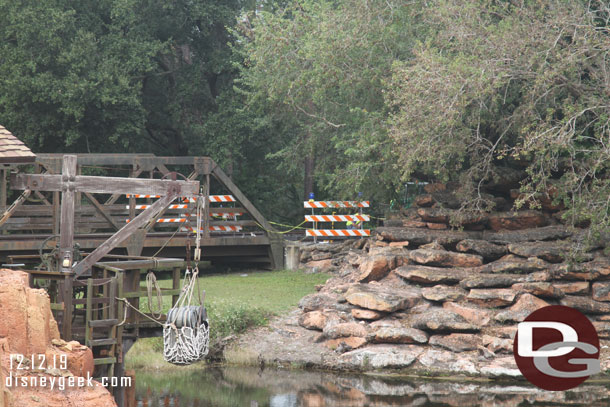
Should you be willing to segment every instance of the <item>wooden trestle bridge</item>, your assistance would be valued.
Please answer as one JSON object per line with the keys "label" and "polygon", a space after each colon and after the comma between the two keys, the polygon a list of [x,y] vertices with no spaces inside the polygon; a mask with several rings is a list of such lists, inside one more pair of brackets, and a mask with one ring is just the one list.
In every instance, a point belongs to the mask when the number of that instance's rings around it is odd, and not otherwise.
{"label": "wooden trestle bridge", "polygon": [[[194,229],[201,228],[201,260],[216,263],[245,264],[274,269],[283,268],[283,241],[261,214],[214,161],[208,157],[159,157],[143,154],[87,154],[75,155],[39,154],[33,164],[7,164],[1,167],[0,200],[3,216],[0,220],[0,260],[6,266],[18,267],[29,272],[31,286],[47,288],[63,340],[76,339],[92,348],[96,367],[95,376],[124,376],[124,355],[139,337],[162,336],[162,326],[166,316],[139,313],[141,297],[150,297],[142,282],[148,273],[164,272],[171,274],[172,288],[161,290],[161,296],[170,296],[174,305],[180,293],[181,275],[195,245]],[[119,388],[114,391],[118,406],[124,406],[124,392]]]}

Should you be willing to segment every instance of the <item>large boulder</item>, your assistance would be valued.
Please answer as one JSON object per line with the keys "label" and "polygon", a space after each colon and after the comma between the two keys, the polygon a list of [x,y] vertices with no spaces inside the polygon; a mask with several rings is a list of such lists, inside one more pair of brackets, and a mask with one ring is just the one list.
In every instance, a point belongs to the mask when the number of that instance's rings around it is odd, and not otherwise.
{"label": "large boulder", "polygon": [[494,318],[496,320],[503,323],[508,322],[521,322],[533,312],[550,304],[543,300],[536,297],[536,296],[527,293],[520,296],[519,300],[507,310],[499,312]]}
{"label": "large boulder", "polygon": [[379,327],[374,333],[373,342],[378,343],[414,343],[425,344],[428,340],[428,336],[425,332],[418,329],[401,326],[392,326],[388,327]]}
{"label": "large boulder", "polygon": [[348,289],[345,295],[345,299],[351,304],[364,308],[384,312],[393,312],[407,308],[413,307],[423,301],[419,290],[415,288],[395,289],[369,284],[356,284]]}
{"label": "large boulder", "polygon": [[323,312],[319,310],[303,313],[298,320],[299,325],[307,329],[316,330],[323,330],[328,320],[327,316]]}
{"label": "large boulder", "polygon": [[558,289],[565,294],[582,295],[588,295],[589,293],[590,283],[586,281],[571,281],[573,282],[559,283],[553,283],[554,287]]}
{"label": "large boulder", "polygon": [[330,307],[337,302],[336,298],[330,295],[322,293],[316,293],[307,295],[300,300],[298,305],[304,312],[308,312]]}
{"label": "large boulder", "polygon": [[512,253],[519,256],[528,258],[531,257],[537,257],[552,263],[559,263],[564,261],[566,255],[570,249],[570,243],[563,241],[552,241],[548,242],[527,242],[508,244],[508,250]]}
{"label": "large boulder", "polygon": [[484,258],[490,260],[494,260],[502,256],[507,253],[507,249],[505,245],[497,245],[484,240],[466,239],[461,241],[456,245],[456,249],[461,252],[472,253],[480,255]]}
{"label": "large boulder", "polygon": [[517,296],[517,292],[511,289],[471,289],[467,297],[467,300],[473,303],[483,306],[493,308],[505,306],[512,304]]}
{"label": "large boulder", "polygon": [[395,273],[404,279],[410,281],[417,283],[430,284],[455,284],[470,275],[469,271],[465,269],[452,269],[413,265],[401,266],[395,270]]}
{"label": "large boulder", "polygon": [[364,325],[359,323],[353,322],[344,322],[346,323],[332,324],[328,324],[324,327],[323,332],[326,337],[332,339],[344,337],[367,337],[368,332]]}
{"label": "large boulder", "polygon": [[555,284],[547,282],[527,282],[523,283],[518,283],[514,284],[511,288],[516,291],[520,293],[529,293],[535,296],[544,298],[557,299],[561,298],[565,295],[563,291],[557,287]]}
{"label": "large boulder", "polygon": [[573,296],[565,296],[562,300],[561,298],[560,304],[566,306],[574,308],[584,313],[595,314],[605,314],[610,313],[610,304],[605,302],[596,301],[592,299],[587,297]]}
{"label": "large boulder", "polygon": [[492,274],[485,273],[481,274],[476,274],[464,279],[460,282],[460,286],[464,288],[504,288],[509,287],[518,282],[525,281],[526,277],[522,275],[512,274]]}
{"label": "large boulder", "polygon": [[475,350],[482,344],[482,339],[480,335],[459,333],[453,333],[448,335],[434,335],[430,337],[429,342],[430,345],[439,346],[450,350],[454,352],[462,352],[471,350]]}
{"label": "large boulder", "polygon": [[450,312],[452,312],[459,315],[463,318],[468,322],[476,326],[481,327],[487,326],[490,322],[493,315],[493,312],[490,310],[484,309],[477,307],[454,303],[455,302],[447,302],[443,304],[443,308]]}
{"label": "large boulder", "polygon": [[479,331],[480,328],[468,322],[461,316],[453,312],[440,308],[431,309],[424,313],[414,316],[411,321],[411,326],[415,328],[427,331],[440,332],[454,331],[455,332],[466,332]]}
{"label": "large boulder", "polygon": [[357,279],[361,282],[376,281],[381,279],[387,275],[389,271],[395,267],[396,263],[395,257],[383,255],[375,255],[367,258],[360,264],[359,271],[360,273]]}
{"label": "large boulder", "polygon": [[349,368],[357,368],[365,370],[372,369],[398,369],[407,367],[414,363],[417,358],[423,351],[420,346],[410,345],[372,345],[364,348],[344,353],[339,360],[339,364]]}
{"label": "large boulder", "polygon": [[477,255],[462,253],[457,253],[443,250],[425,249],[418,249],[410,252],[409,256],[411,260],[417,263],[426,265],[446,267],[475,267],[483,265],[483,258]]}
{"label": "large boulder", "polygon": [[489,224],[492,229],[496,231],[505,230],[518,230],[534,228],[545,226],[548,222],[548,218],[543,213],[531,210],[523,210],[525,211],[520,211],[504,213],[497,213],[489,216]]}
{"label": "large boulder", "polygon": [[[59,375],[87,377],[93,373],[94,362],[91,350],[77,342],[65,342],[60,339],[57,325],[51,313],[49,297],[44,290],[28,288],[28,274],[20,271],[1,269],[0,274],[0,311],[3,315],[0,319],[0,382],[5,385],[5,374],[10,368],[10,354],[35,355],[45,355],[46,360],[50,361],[65,356],[67,360],[67,370],[50,367],[39,372],[25,372],[21,377],[28,381],[31,375],[46,377],[47,381],[54,379]],[[56,389],[22,386],[0,387],[0,407],[14,407],[39,405],[49,407],[77,406],[88,407],[117,407],[109,391],[95,381],[93,387],[76,387],[66,391]]]}
{"label": "large boulder", "polygon": [[442,285],[437,285],[433,287],[424,287],[421,292],[423,297],[428,300],[433,301],[439,302],[454,301],[459,301],[465,298],[467,294],[466,291],[457,287],[450,287]]}
{"label": "large boulder", "polygon": [[535,271],[545,270],[549,268],[549,264],[542,260],[534,257],[525,259],[511,254],[504,256],[501,258],[480,268],[480,271],[486,273],[529,273]]}

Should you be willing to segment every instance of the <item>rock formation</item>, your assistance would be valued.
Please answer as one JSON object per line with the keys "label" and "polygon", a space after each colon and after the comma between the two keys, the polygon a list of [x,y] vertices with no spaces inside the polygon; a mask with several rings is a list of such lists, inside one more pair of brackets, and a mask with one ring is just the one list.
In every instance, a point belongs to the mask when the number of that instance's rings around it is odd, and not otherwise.
{"label": "rock formation", "polygon": [[[604,242],[576,252],[573,248],[582,248],[585,230],[568,228],[553,216],[561,207],[549,205],[542,211],[529,210],[491,213],[474,217],[459,217],[453,209],[446,209],[431,193],[415,200],[417,206],[403,212],[403,216],[386,223],[394,226],[380,227],[370,239],[351,240],[337,243],[306,244],[301,247],[301,265],[304,270],[329,272],[333,276],[315,293],[304,298],[296,314],[273,325],[269,340],[282,341],[282,326],[291,327],[291,340],[307,348],[307,340],[316,344],[308,353],[320,352],[321,356],[312,356],[292,350],[291,361],[324,367],[368,370],[383,368],[423,370],[426,374],[453,372],[487,376],[519,375],[512,354],[512,344],[517,324],[535,310],[550,304],[560,304],[576,308],[592,320],[604,345],[608,345],[610,331],[610,258],[604,255]],[[285,358],[280,347],[276,346],[274,355],[261,354],[263,358],[281,363]],[[602,370],[610,369],[606,348],[602,347]],[[451,228],[455,218],[462,228]]]}
{"label": "rock formation", "polygon": [[[42,406],[49,407],[75,406],[82,407],[107,407],[116,405],[110,393],[102,386],[93,381],[94,386],[68,386],[72,379],[76,384],[78,376],[86,378],[93,374],[93,356],[91,350],[75,341],[67,342],[60,339],[57,325],[51,313],[49,297],[44,290],[28,288],[28,274],[19,271],[0,269],[0,348],[0,407]],[[14,382],[18,379],[32,383],[34,379],[39,386],[16,386]],[[13,386],[6,386],[7,377],[13,379]],[[60,379],[64,384],[64,391],[59,388]],[[15,355],[25,355],[23,361]],[[62,369],[62,361],[66,361],[66,368]],[[41,379],[46,382],[46,386],[41,386]],[[34,354],[34,366],[30,360]],[[51,391],[51,382],[56,383]],[[21,369],[17,367],[21,360]]]}

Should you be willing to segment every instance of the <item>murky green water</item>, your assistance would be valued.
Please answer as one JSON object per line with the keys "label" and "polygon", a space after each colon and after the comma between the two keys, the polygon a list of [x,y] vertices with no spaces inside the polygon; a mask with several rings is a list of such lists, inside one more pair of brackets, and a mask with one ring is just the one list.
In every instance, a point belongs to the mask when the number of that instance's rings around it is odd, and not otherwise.
{"label": "murky green water", "polygon": [[437,406],[466,407],[470,406],[503,407],[532,406],[584,406],[593,407],[610,405],[610,387],[606,384],[586,383],[570,392],[549,392],[540,390],[520,381],[500,383],[482,383],[386,378],[364,375],[341,375],[317,372],[248,368],[236,368],[210,369],[203,371],[187,371],[178,369],[170,373],[137,373],[137,407],[240,407],[331,407],[372,406],[376,407],[397,406]]}

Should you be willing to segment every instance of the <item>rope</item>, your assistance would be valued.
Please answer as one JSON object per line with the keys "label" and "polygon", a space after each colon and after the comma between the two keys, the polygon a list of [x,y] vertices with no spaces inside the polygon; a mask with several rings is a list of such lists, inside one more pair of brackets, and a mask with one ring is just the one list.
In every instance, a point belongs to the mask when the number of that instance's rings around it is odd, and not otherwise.
{"label": "rope", "polygon": [[[151,271],[149,271],[146,277],[147,288],[148,306],[150,311],[152,315],[155,319],[159,319],[162,314],[162,297],[161,290],[157,282],[155,274]],[[157,294],[157,301],[158,305],[157,306],[158,312],[155,312],[152,305],[152,292],[153,286],[156,290]]]}
{"label": "rope", "polygon": [[[116,297],[116,301],[117,300],[124,302],[127,306],[135,311],[141,315],[162,326],[164,326],[164,324],[155,319],[152,318],[135,307],[131,304],[129,302],[126,298],[122,298]],[[127,319],[127,308],[126,306],[124,313],[124,317],[123,321],[119,324],[116,326],[120,326],[124,325]]]}

